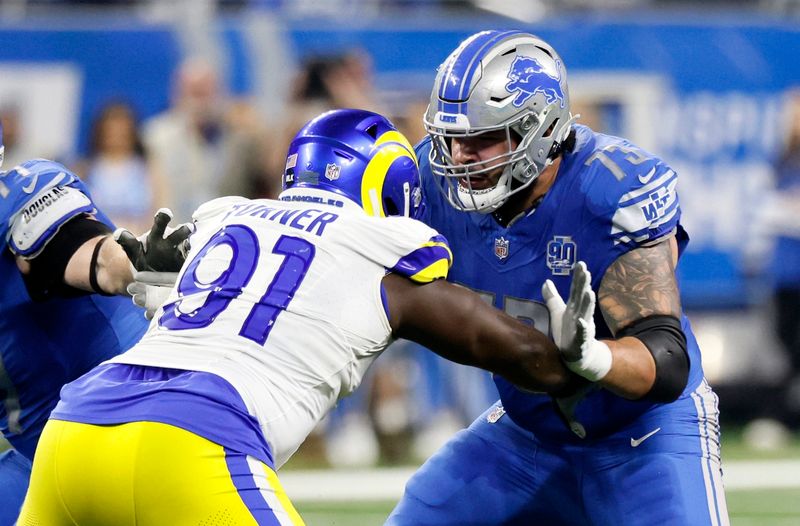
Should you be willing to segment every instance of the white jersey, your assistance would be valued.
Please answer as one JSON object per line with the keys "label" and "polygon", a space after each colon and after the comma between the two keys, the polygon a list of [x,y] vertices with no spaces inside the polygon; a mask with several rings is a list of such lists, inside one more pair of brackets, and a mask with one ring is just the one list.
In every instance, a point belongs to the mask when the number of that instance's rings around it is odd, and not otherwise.
{"label": "white jersey", "polygon": [[452,258],[445,240],[434,230],[417,221],[403,217],[371,218],[353,203],[336,201],[336,206],[294,201],[254,200],[229,196],[203,204],[194,214],[196,229],[190,240],[192,248],[166,303],[156,312],[148,332],[135,347],[112,362],[211,372],[227,380],[239,393],[251,414],[257,419],[274,456],[276,468],[283,464],[340,397],[349,394],[359,385],[368,366],[393,340],[382,295],[381,280],[389,270],[422,282],[445,277]]}

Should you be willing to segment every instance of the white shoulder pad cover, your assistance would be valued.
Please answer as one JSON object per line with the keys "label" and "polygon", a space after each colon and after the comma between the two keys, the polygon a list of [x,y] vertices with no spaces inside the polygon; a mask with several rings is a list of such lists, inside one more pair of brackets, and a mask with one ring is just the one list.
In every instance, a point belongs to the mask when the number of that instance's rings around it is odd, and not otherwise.
{"label": "white shoulder pad cover", "polygon": [[22,257],[29,258],[35,257],[55,234],[62,225],[77,215],[94,211],[94,206],[91,200],[79,190],[68,186],[57,186],[44,189],[27,202],[12,219],[8,235],[8,242],[12,252]]}

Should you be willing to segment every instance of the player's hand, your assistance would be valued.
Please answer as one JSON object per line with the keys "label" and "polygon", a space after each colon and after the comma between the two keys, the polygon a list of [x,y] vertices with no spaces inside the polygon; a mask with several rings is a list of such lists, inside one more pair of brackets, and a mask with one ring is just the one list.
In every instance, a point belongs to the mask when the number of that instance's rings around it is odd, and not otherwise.
{"label": "player's hand", "polygon": [[189,248],[188,237],[194,232],[194,225],[190,223],[185,223],[173,229],[167,226],[173,215],[169,209],[163,208],[156,211],[152,228],[137,238],[129,230],[118,228],[114,233],[114,238],[123,248],[136,271],[175,272],[179,271],[182,266]]}
{"label": "player's hand", "polygon": [[565,304],[552,281],[547,280],[542,287],[542,295],[550,312],[551,326],[554,341],[561,352],[563,360],[570,370],[594,382],[603,378],[611,368],[612,356],[608,346],[595,338],[594,314],[596,299],[595,294],[591,287],[591,276],[584,262],[578,262],[574,270],[568,302]]}
{"label": "player's hand", "polygon": [[134,281],[128,285],[127,291],[132,297],[133,303],[145,309],[145,318],[149,320],[152,319],[155,312],[166,300],[173,288],[179,273],[173,272],[159,272],[143,271],[134,273]]}
{"label": "player's hand", "polygon": [[587,384],[582,387],[572,394],[568,396],[553,398],[557,406],[561,417],[573,433],[580,438],[586,438],[586,432],[584,426],[576,419],[575,414],[577,407],[582,400],[595,388],[595,384]]}

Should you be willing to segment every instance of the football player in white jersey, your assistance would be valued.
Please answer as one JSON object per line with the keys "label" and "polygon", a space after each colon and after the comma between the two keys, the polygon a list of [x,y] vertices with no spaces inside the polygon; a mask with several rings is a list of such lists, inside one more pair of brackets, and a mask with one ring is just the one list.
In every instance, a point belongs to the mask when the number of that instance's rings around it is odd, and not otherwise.
{"label": "football player in white jersey", "polygon": [[561,361],[556,347],[544,334],[485,304],[475,293],[445,281],[452,258],[446,239],[414,218],[422,205],[417,161],[410,143],[383,117],[363,110],[336,110],[314,119],[299,132],[289,149],[280,201],[227,197],[211,201],[196,209],[190,250],[165,304],[156,311],[147,334],[132,350],[101,365],[65,387],[41,438],[20,523],[28,525],[169,525],[226,524],[295,525],[303,523],[280,486],[276,473],[335,402],[357,388],[368,366],[396,337],[415,340],[452,360],[498,372],[527,389],[557,393],[569,388],[574,378]]}

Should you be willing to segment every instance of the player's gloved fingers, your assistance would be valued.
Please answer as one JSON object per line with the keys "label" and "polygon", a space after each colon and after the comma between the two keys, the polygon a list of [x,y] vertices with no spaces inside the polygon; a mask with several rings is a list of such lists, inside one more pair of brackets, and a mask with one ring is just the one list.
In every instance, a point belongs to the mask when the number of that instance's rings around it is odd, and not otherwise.
{"label": "player's gloved fingers", "polygon": [[595,292],[590,288],[585,294],[585,299],[584,308],[582,312],[582,318],[586,320],[592,320],[594,315],[596,304],[596,296]]}
{"label": "player's gloved fingers", "polygon": [[134,281],[127,285],[126,289],[127,293],[131,296],[133,296],[143,291],[143,287],[145,286]]}
{"label": "player's gloved fingers", "polygon": [[583,292],[587,287],[588,280],[587,279],[587,270],[584,262],[580,261],[579,260],[573,273],[573,282],[576,293],[575,298],[576,302],[583,293]]}
{"label": "player's gloved fingers", "polygon": [[167,240],[172,246],[176,246],[186,240],[194,231],[194,223],[184,223],[167,236]]}
{"label": "player's gloved fingers", "polygon": [[147,285],[160,286],[167,286],[171,288],[177,280],[178,272],[165,272],[145,271],[142,271],[134,273],[134,283],[140,284],[143,286]]}
{"label": "player's gloved fingers", "polygon": [[550,310],[567,307],[558,291],[555,284],[549,279],[544,282],[542,286],[542,297]]}
{"label": "player's gloved fingers", "polygon": [[585,262],[582,261],[578,263],[579,272],[582,277],[582,287],[587,289],[591,289],[591,274],[587,267]]}
{"label": "player's gloved fingers", "polygon": [[542,286],[542,295],[546,305],[552,317],[559,315],[562,313],[566,306],[557,289],[552,281],[547,279]]}
{"label": "player's gloved fingers", "polygon": [[[578,346],[583,346],[586,342],[592,338],[590,331],[589,326],[587,321],[583,319],[579,319],[577,323],[576,332]],[[578,357],[580,358],[580,353]]]}
{"label": "player's gloved fingers", "polygon": [[153,313],[159,309],[168,299],[172,291],[172,286],[165,286],[147,285],[145,288],[145,304],[144,306],[146,310],[152,317]]}
{"label": "player's gloved fingers", "polygon": [[590,289],[585,288],[581,293],[578,304],[575,311],[577,316],[584,319],[593,317],[595,305],[595,299],[594,292]]}
{"label": "player's gloved fingers", "polygon": [[154,214],[153,226],[148,237],[149,240],[159,240],[164,238],[165,229],[173,217],[172,211],[167,208],[161,208]]}
{"label": "player's gloved fingers", "polygon": [[129,231],[123,228],[119,228],[114,231],[113,236],[116,242],[122,247],[129,259],[136,269],[144,268],[144,250],[141,242]]}
{"label": "player's gloved fingers", "polygon": [[146,300],[146,296],[142,294],[136,294],[132,296],[132,300],[135,305],[142,308],[146,308],[147,301]]}

